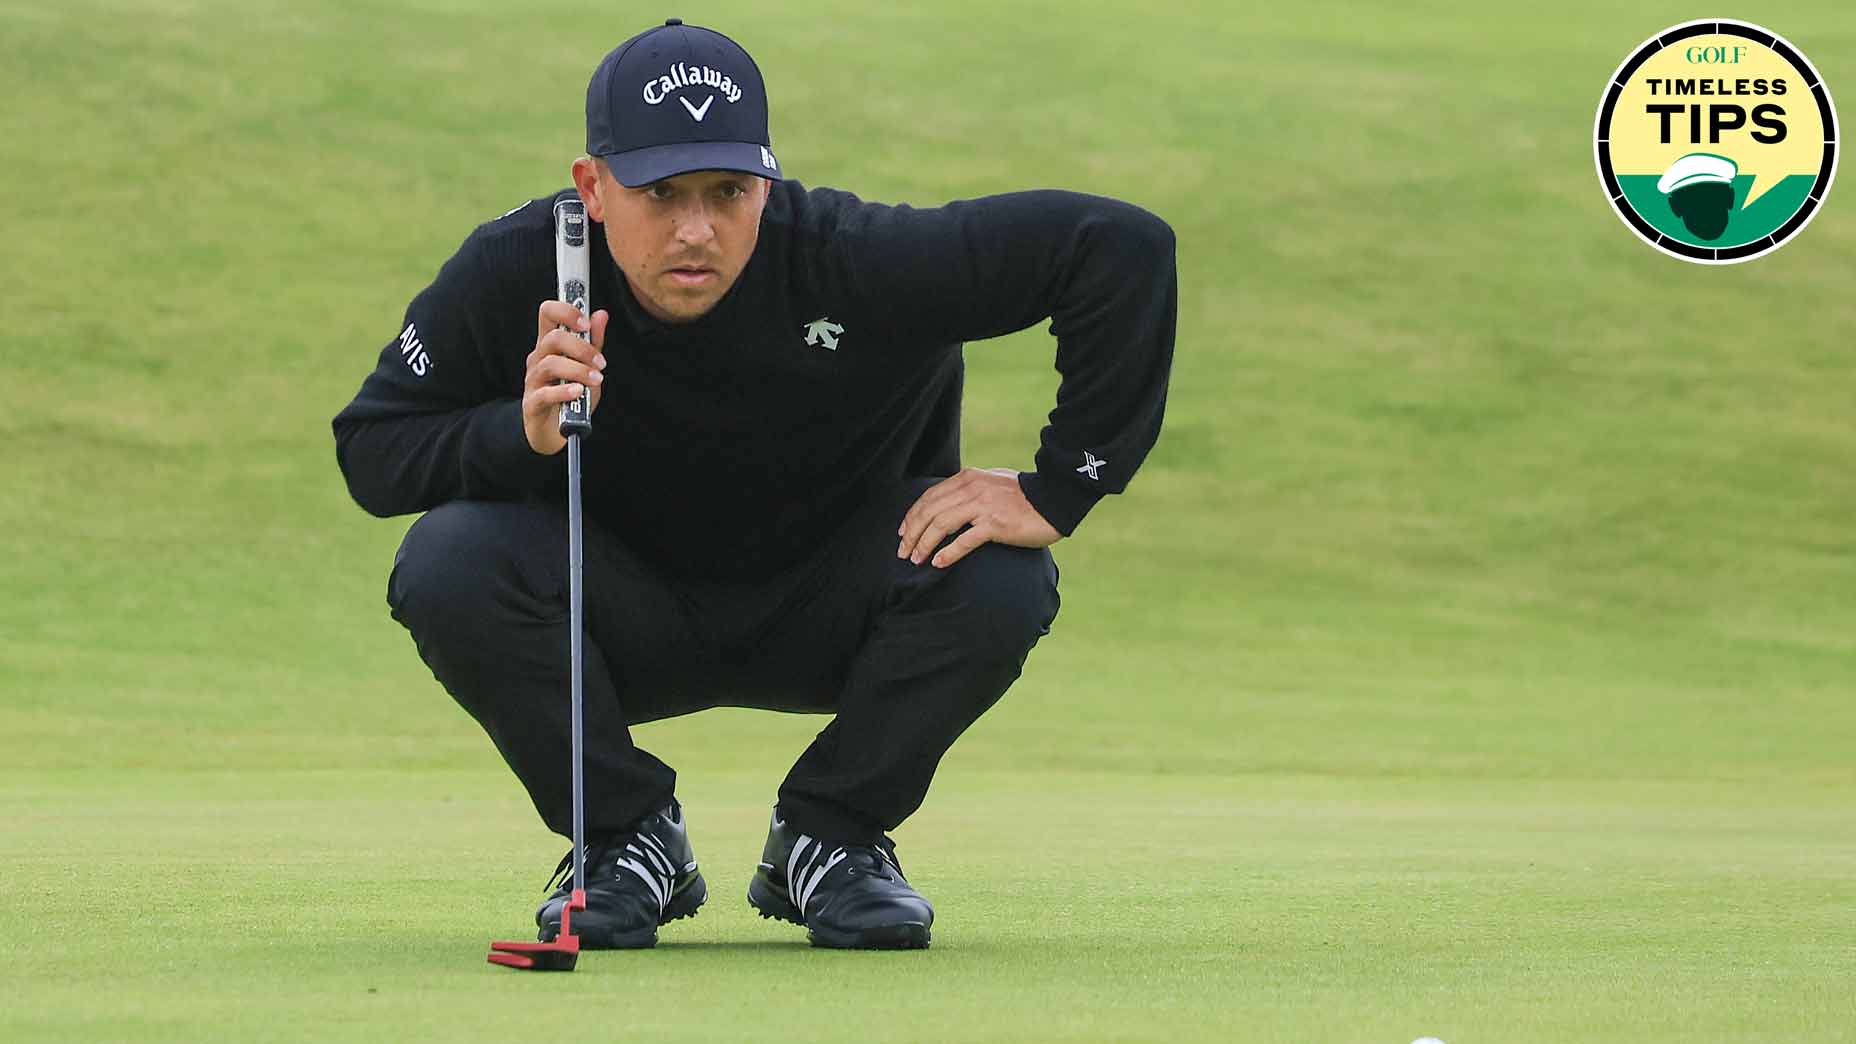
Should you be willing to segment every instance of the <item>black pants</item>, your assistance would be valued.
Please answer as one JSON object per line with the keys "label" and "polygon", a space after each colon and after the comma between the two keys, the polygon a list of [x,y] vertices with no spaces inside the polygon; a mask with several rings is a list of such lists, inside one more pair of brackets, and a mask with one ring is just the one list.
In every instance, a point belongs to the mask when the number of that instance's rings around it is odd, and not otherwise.
{"label": "black pants", "polygon": [[[722,705],[836,713],[789,772],[777,795],[784,818],[803,832],[837,841],[869,843],[919,808],[943,753],[1009,687],[1058,612],[1057,569],[1049,552],[987,543],[945,570],[896,558],[897,529],[910,505],[936,478],[899,483],[821,540],[813,557],[762,583],[740,585],[667,577],[624,547],[611,532],[589,522],[584,532],[586,781],[588,834],[616,831],[667,802],[674,790],[675,771],[631,742],[629,725]],[[486,730],[552,831],[571,834],[569,608],[565,508],[537,503],[457,501],[430,510],[406,534],[389,581],[388,602],[438,680]]]}

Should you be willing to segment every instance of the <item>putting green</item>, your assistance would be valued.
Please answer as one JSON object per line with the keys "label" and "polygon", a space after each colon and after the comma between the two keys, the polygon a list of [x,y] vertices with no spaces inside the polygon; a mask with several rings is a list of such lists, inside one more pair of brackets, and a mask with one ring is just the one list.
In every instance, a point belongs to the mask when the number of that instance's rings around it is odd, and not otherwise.
{"label": "putting green", "polygon": [[[777,781],[822,719],[724,711],[644,727],[640,740],[677,766],[712,902],[648,953],[588,955],[573,976],[521,976],[483,963],[489,939],[520,934],[560,853],[483,737],[430,678],[383,604],[385,569],[408,520],[370,520],[342,490],[327,427],[428,277],[474,224],[566,182],[587,74],[606,48],[654,18],[464,0],[387,4],[0,4],[1,179],[11,206],[0,288],[0,928],[11,947],[0,997],[0,1040],[489,1040],[584,1031],[632,1039],[1413,1041],[1851,1041],[1856,963],[1856,515],[1851,200],[1836,189],[1810,228],[1772,257],[1722,270],[1681,264],[1643,246],[1614,218],[1592,171],[1590,129],[1602,82],[1631,46],[1689,13],[1588,3],[1515,11],[1316,4],[1245,13],[1220,5],[939,4],[905,10],[725,3],[673,14],[726,29],[756,54],[774,93],[774,144],[799,179],[918,204],[1020,187],[1064,186],[1138,201],[1179,229],[1183,308],[1165,435],[1138,479],[1058,548],[1065,607],[1016,688],[951,753],[925,809],[898,833],[904,866],[939,907],[933,950],[908,955],[813,952],[793,927],[757,920],[742,899]],[[967,462],[1027,467],[1054,388],[1050,338],[1036,330],[968,349]],[[1856,89],[1856,52],[1841,5],[1815,1],[1769,16],[1843,94]]]}

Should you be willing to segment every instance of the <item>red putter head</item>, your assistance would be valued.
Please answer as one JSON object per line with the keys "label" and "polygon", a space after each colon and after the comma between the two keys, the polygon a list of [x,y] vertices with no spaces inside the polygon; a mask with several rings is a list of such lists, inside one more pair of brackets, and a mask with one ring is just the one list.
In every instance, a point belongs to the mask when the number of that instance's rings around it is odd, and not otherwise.
{"label": "red putter head", "polygon": [[535,970],[573,971],[580,951],[580,941],[571,928],[571,912],[587,908],[584,890],[575,888],[562,912],[561,928],[555,939],[549,942],[505,941],[493,941],[487,962],[517,969]]}

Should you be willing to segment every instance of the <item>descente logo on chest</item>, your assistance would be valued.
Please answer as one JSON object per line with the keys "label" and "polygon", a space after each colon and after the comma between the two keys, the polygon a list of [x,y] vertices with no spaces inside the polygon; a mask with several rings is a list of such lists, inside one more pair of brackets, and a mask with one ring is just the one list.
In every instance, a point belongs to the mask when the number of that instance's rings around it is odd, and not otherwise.
{"label": "descente logo on chest", "polygon": [[717,90],[732,103],[739,101],[743,93],[739,85],[735,84],[730,77],[718,70],[705,66],[693,66],[681,62],[670,65],[666,74],[644,84],[642,97],[647,104],[658,105],[671,96],[671,92],[690,87],[709,87]]}

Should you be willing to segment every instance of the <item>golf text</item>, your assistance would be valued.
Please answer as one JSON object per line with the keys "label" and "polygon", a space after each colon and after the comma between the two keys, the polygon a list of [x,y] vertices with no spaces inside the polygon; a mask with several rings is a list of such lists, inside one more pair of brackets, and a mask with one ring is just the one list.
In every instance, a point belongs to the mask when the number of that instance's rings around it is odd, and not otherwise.
{"label": "golf text", "polygon": [[[1685,105],[1657,104],[1646,106],[1646,112],[1660,117],[1661,143],[1670,143],[1673,119],[1686,112],[1690,129],[1688,141],[1702,141],[1703,112],[1705,107],[1708,143],[1719,144],[1723,132],[1744,128],[1749,121],[1763,129],[1750,134],[1754,140],[1769,144],[1783,141],[1787,130],[1781,119],[1786,111],[1777,104],[1765,103],[1755,106],[1750,112],[1736,104]],[[1786,79],[1740,78],[1730,82],[1723,79],[1668,79],[1646,78],[1645,83],[1652,96],[1742,96],[1785,95],[1787,88]],[[1747,47],[1688,47],[1683,54],[1687,62],[1693,64],[1738,64],[1746,55]]]}

